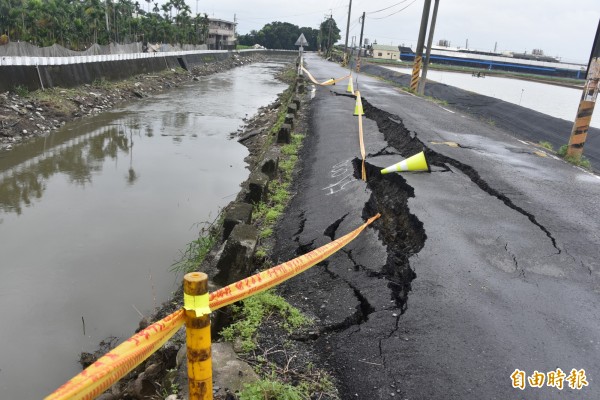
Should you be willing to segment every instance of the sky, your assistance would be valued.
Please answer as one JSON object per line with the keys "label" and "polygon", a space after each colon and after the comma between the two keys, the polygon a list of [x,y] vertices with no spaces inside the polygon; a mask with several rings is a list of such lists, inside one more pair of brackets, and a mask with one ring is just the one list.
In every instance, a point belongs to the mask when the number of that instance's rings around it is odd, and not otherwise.
{"label": "sky", "polygon": [[[465,48],[467,40],[469,49],[492,51],[496,45],[498,51],[529,52],[535,49],[542,49],[546,55],[559,56],[563,62],[576,62],[587,64],[600,17],[600,0],[440,0],[434,36],[434,45],[441,39],[450,40],[451,46]],[[253,30],[259,30],[266,24],[274,21],[289,22],[298,26],[318,28],[321,22],[331,13],[341,31],[341,43],[344,44],[348,13],[348,0],[186,0],[193,13],[205,12],[211,17],[233,21],[235,15],[238,25],[237,34],[246,34]],[[355,35],[357,42],[360,35],[359,17],[366,11],[364,35],[371,43],[376,40],[378,44],[399,45],[404,44],[416,48],[424,0],[353,0],[348,45]]]}

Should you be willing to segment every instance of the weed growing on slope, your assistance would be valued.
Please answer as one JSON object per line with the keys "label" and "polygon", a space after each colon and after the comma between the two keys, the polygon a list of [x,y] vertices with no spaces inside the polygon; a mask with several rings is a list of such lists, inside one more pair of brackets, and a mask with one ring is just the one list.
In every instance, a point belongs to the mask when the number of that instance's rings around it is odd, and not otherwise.
{"label": "weed growing on slope", "polygon": [[238,337],[241,341],[241,349],[245,352],[249,352],[255,349],[257,345],[255,336],[258,329],[261,324],[275,313],[280,317],[279,325],[289,333],[312,322],[302,314],[300,311],[288,303],[281,297],[270,290],[252,296],[242,301],[242,306],[231,305],[235,322],[221,331],[221,335],[225,340],[233,342]]}
{"label": "weed growing on slope", "polygon": [[199,233],[199,237],[187,244],[185,248],[181,252],[180,258],[171,265],[171,272],[187,274],[187,273],[196,271],[198,267],[204,260],[212,248],[217,243],[218,237],[218,230],[216,227],[222,225],[222,215],[220,214],[212,223],[206,222],[199,224],[201,227]]}
{"label": "weed growing on slope", "polygon": [[280,175],[278,179],[271,181],[269,185],[269,196],[267,201],[259,203],[255,205],[252,219],[261,229],[260,238],[265,239],[271,236],[273,232],[273,227],[283,212],[291,195],[289,190],[292,178],[293,171],[298,160],[298,153],[302,145],[304,135],[298,134],[292,134],[292,139],[290,144],[281,147],[281,152],[282,156],[279,162]]}

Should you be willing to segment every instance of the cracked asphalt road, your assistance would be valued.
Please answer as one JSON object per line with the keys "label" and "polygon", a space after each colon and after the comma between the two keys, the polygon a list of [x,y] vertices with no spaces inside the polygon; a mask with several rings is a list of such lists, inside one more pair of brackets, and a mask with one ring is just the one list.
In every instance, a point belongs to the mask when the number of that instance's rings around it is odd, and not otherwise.
{"label": "cracked asphalt road", "polygon": [[[468,115],[400,91],[385,82],[359,74],[358,88],[366,101],[364,126],[369,174],[368,184],[358,179],[355,167],[359,152],[357,119],[353,117],[354,99],[345,95],[346,84],[316,88],[311,107],[311,129],[305,141],[294,197],[276,232],[275,256],[282,262],[326,243],[354,229],[375,212],[385,214],[343,250],[282,286],[281,291],[291,302],[316,319],[320,332],[312,341],[323,361],[337,376],[342,398],[377,399],[585,399],[600,398],[600,339],[599,230],[600,179],[556,159],[538,157],[531,146],[514,138],[501,128],[484,123]],[[585,369],[589,386],[576,390],[549,387],[514,389],[510,377],[514,370],[548,372],[561,368],[568,375],[572,369]],[[392,164],[424,147],[432,166],[432,173],[411,173],[381,177],[376,170]],[[318,80],[345,75],[346,70],[308,54],[307,67]],[[457,142],[461,147],[449,147],[442,142]]]}

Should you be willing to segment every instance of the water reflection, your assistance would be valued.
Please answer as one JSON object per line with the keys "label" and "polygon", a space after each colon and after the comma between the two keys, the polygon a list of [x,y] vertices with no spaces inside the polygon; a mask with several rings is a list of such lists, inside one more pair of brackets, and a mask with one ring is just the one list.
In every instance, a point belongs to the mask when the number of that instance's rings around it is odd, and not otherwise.
{"label": "water reflection", "polygon": [[[181,279],[168,272],[181,247],[198,236],[193,223],[213,219],[218,210],[229,202],[227,196],[239,190],[239,183],[249,175],[244,161],[248,150],[229,136],[239,128],[244,116],[271,102],[284,87],[276,83],[265,65],[257,64],[201,79],[171,92],[166,92],[87,119],[69,124],[45,138],[38,138],[0,156],[0,240],[3,260],[0,269],[0,317],[11,324],[0,324],[0,398],[42,398],[81,370],[76,362],[80,351],[94,351],[99,341],[109,336],[128,338],[137,326],[140,312],[149,316],[156,305],[165,302]],[[28,328],[32,320],[44,328],[44,335]],[[23,286],[36,295],[23,302]],[[36,375],[36,386],[21,377]],[[86,323],[86,337],[81,332],[82,315]]]}
{"label": "water reflection", "polygon": [[41,199],[46,188],[45,183],[50,177],[56,174],[64,174],[71,184],[83,187],[91,182],[93,173],[101,171],[106,159],[118,160],[119,154],[130,155],[130,172],[127,180],[132,185],[138,176],[133,169],[132,137],[127,137],[119,127],[109,126],[86,135],[75,138],[59,146],[47,150],[41,155],[3,173],[0,177],[0,211],[22,214],[23,208],[33,204],[32,200],[37,200]]}

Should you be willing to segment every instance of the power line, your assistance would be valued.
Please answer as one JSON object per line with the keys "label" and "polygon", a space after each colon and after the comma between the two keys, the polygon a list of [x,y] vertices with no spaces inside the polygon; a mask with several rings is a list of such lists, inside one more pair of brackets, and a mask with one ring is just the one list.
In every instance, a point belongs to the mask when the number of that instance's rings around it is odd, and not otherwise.
{"label": "power line", "polygon": [[[238,20],[248,21],[269,20],[275,20],[279,19],[295,17],[308,15],[315,14],[322,14],[323,12],[321,9],[320,11],[316,11],[298,14],[282,16],[268,17],[261,17],[251,18],[253,17],[245,18],[238,18]],[[342,6],[331,8],[327,8],[326,10],[338,9],[342,8],[346,8],[348,7],[344,5]]]}
{"label": "power line", "polygon": [[414,0],[406,6],[399,10],[388,15],[384,17],[375,18],[371,17],[370,18],[370,19],[377,20],[384,19],[392,16],[404,10],[410,6],[411,5],[413,4],[418,0]]}
{"label": "power line", "polygon": [[388,7],[378,10],[374,11],[366,12],[366,14],[372,14],[380,12],[396,6],[400,4],[404,3],[409,0],[404,0],[402,1],[401,1]]}

